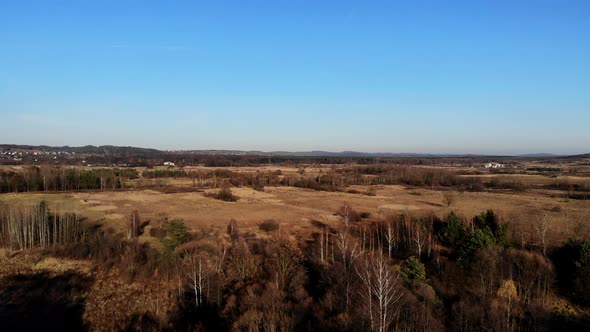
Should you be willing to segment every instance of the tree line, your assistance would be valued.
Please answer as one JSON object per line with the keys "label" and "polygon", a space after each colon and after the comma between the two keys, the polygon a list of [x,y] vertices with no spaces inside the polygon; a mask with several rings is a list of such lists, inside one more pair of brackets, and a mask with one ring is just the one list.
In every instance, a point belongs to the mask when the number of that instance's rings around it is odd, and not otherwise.
{"label": "tree line", "polygon": [[[267,186],[290,186],[325,191],[350,191],[346,188],[352,185],[402,185],[432,188],[450,188],[467,191],[482,191],[488,189],[522,191],[533,187],[516,179],[497,177],[492,177],[490,181],[484,182],[478,176],[463,176],[453,171],[430,168],[420,168],[404,166],[380,166],[355,166],[323,170],[318,173],[307,174],[305,168],[300,168],[297,173],[284,173],[279,170],[264,172],[235,172],[223,169],[211,170],[193,170],[180,168],[154,169],[144,170],[140,176],[144,177],[133,185],[137,188],[147,188],[163,186],[159,181],[165,178],[191,178],[193,188],[220,188],[228,183],[237,187],[248,186],[261,191]],[[33,166],[17,171],[8,170],[0,172],[0,193],[15,192],[86,190],[114,190],[123,188],[125,182],[139,178],[139,174],[135,168],[102,168],[92,169],[57,167],[45,167]],[[577,199],[590,199],[590,183],[568,183],[557,179],[555,183],[542,186],[543,188],[565,191],[568,198]]]}
{"label": "tree line", "polygon": [[[193,170],[175,169],[147,170],[142,173],[143,177],[148,179],[175,178],[188,178],[192,179],[193,186],[201,188],[212,187],[217,188],[228,182],[237,187],[248,186],[261,191],[267,186],[289,186],[324,191],[350,191],[346,188],[353,185],[403,185],[416,187],[437,188],[449,188],[465,191],[504,190],[521,191],[540,187],[525,184],[520,180],[498,176],[492,177],[490,181],[484,182],[481,177],[462,175],[458,172],[431,168],[420,168],[404,166],[381,166],[356,166],[323,170],[318,174],[306,174],[305,169],[301,167],[297,174],[285,173],[280,171],[264,172],[234,172],[227,170]],[[590,182],[581,184],[568,183],[557,179],[555,183],[539,186],[543,188],[566,191],[566,196],[570,198],[587,199],[590,195]]]}
{"label": "tree line", "polygon": [[19,171],[6,171],[0,172],[0,193],[15,192],[56,191],[89,190],[89,189],[108,190],[120,189],[125,181],[137,178],[138,174],[136,170],[131,168],[112,168],[90,169],[54,167],[44,167],[32,166]]}

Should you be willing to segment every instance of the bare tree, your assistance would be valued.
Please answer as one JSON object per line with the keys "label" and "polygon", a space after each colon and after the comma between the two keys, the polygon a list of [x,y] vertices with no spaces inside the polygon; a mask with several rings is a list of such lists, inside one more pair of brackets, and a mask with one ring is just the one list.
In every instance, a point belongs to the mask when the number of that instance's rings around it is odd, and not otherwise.
{"label": "bare tree", "polygon": [[369,314],[372,330],[382,332],[390,330],[398,311],[396,304],[400,301],[403,295],[403,288],[401,284],[399,275],[383,256],[379,254],[374,254],[365,256],[364,264],[357,270],[357,274],[364,285],[362,297],[365,301],[365,305]]}
{"label": "bare tree", "polygon": [[392,258],[392,254],[396,238],[395,236],[393,224],[391,220],[387,220],[385,223],[385,239],[387,243],[388,254],[389,258]]}
{"label": "bare tree", "polygon": [[328,227],[324,226],[320,235],[320,261],[323,263],[329,259],[330,236],[330,232]]}
{"label": "bare tree", "polygon": [[419,221],[416,221],[413,226],[412,235],[412,239],[416,247],[417,254],[419,258],[421,257],[424,245],[425,245],[427,238],[426,234],[424,234],[424,231],[422,226]]}
{"label": "bare tree", "polygon": [[221,243],[218,247],[218,251],[216,255],[213,256],[213,267],[216,274],[217,282],[217,302],[218,306],[221,302],[221,290],[222,282],[224,275],[225,260],[227,252],[227,247],[225,243]]}
{"label": "bare tree", "polygon": [[205,282],[207,277],[209,273],[209,268],[207,264],[206,258],[202,257],[204,256],[195,251],[189,251],[185,253],[184,263],[185,267],[185,273],[195,297],[195,303],[196,307],[202,306],[203,302],[203,295]]}
{"label": "bare tree", "polygon": [[225,272],[226,272],[230,280],[242,281],[253,277],[258,271],[260,263],[255,255],[252,254],[248,246],[242,238],[236,241],[233,241],[228,253],[228,267]]}
{"label": "bare tree", "polygon": [[544,213],[544,214],[541,218],[540,222],[535,226],[537,232],[538,232],[542,247],[542,251],[544,256],[546,256],[547,246],[547,242],[546,238],[547,232],[549,227],[548,222],[549,217],[547,213]]}
{"label": "bare tree", "polygon": [[342,207],[341,211],[342,213],[343,222],[344,222],[346,228],[348,228],[351,218],[351,207],[347,204],[345,203]]}
{"label": "bare tree", "polygon": [[232,218],[229,222],[227,226],[227,233],[230,237],[232,241],[236,241],[239,237],[239,235],[238,224],[236,220]]}
{"label": "bare tree", "polygon": [[134,210],[131,215],[128,223],[128,227],[127,238],[130,239],[135,238],[139,236],[140,228],[140,221],[139,212],[136,210]]}
{"label": "bare tree", "polygon": [[361,262],[361,263],[355,266],[356,272],[359,278],[362,282],[363,287],[359,290],[359,294],[365,306],[366,311],[368,312],[370,328],[371,332],[375,330],[375,319],[373,311],[373,279],[371,262],[370,255],[367,255]]}
{"label": "bare tree", "polygon": [[356,259],[361,253],[358,245],[346,231],[340,231],[338,235],[337,245],[340,252],[340,257],[342,261],[344,283],[345,299],[345,306],[347,313],[350,305],[350,289],[352,284],[353,266]]}
{"label": "bare tree", "polygon": [[265,262],[272,278],[275,286],[277,290],[284,291],[288,293],[294,290],[297,286],[293,282],[298,274],[303,270],[303,264],[304,256],[296,245],[285,239],[278,238],[273,241],[267,246],[266,250],[268,254],[267,258]]}

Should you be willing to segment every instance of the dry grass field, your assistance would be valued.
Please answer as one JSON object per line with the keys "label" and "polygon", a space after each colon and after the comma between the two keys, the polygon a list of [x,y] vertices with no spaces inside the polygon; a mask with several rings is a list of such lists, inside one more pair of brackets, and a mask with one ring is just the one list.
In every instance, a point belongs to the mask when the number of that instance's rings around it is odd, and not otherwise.
{"label": "dry grass field", "polygon": [[[95,191],[64,193],[25,193],[0,195],[0,202],[8,204],[26,204],[46,199],[50,207],[74,211],[87,218],[87,222],[99,223],[124,233],[129,217],[135,209],[139,212],[143,221],[149,221],[150,226],[157,227],[167,220],[181,218],[194,231],[204,228],[223,229],[231,219],[237,220],[241,227],[255,233],[262,221],[272,219],[299,237],[307,237],[317,229],[313,221],[319,221],[326,224],[338,224],[342,219],[334,214],[345,202],[358,212],[369,213],[368,219],[378,219],[391,214],[412,214],[417,215],[433,213],[442,218],[451,211],[468,218],[491,208],[510,224],[514,232],[527,233],[530,241],[534,241],[535,226],[531,221],[547,219],[549,227],[549,239],[562,241],[576,232],[584,236],[590,229],[590,200],[568,200],[555,195],[549,190],[530,190],[525,192],[501,191],[479,192],[465,192],[407,187],[396,185],[374,186],[375,196],[364,195],[370,186],[349,186],[348,190],[361,192],[357,193],[319,191],[293,187],[267,187],[261,192],[248,187],[232,188],[233,194],[240,198],[237,202],[225,202],[204,196],[204,192],[212,192],[216,189],[184,192],[138,189],[111,191]],[[166,188],[191,188],[191,179],[178,179],[154,179]],[[545,176],[521,176],[529,183],[543,183]]]}

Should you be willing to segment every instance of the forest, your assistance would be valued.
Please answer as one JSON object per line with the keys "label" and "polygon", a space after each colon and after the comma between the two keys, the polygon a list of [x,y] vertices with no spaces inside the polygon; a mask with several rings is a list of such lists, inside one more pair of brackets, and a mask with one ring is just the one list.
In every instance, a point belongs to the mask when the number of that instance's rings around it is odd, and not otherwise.
{"label": "forest", "polygon": [[[345,191],[349,185],[404,185],[416,187],[440,187],[466,191],[502,190],[523,191],[528,189],[541,188],[563,191],[571,199],[590,199],[590,180],[578,183],[559,179],[543,184],[527,184],[519,178],[501,177],[502,173],[484,182],[478,173],[466,173],[455,170],[389,165],[378,165],[376,166],[352,166],[322,170],[318,175],[307,175],[304,167],[299,168],[298,174],[284,174],[280,171],[265,171],[237,172],[225,169],[214,169],[200,170],[177,168],[144,169],[141,174],[134,168],[88,168],[33,166],[26,167],[19,171],[0,170],[0,193],[50,191],[87,190],[108,190],[127,189],[124,184],[130,180],[144,179],[181,178],[191,179],[194,188],[221,187],[226,181],[237,187],[247,186],[262,189],[266,186],[288,186],[328,191]],[[161,186],[157,181],[137,182],[136,187],[147,188]]]}
{"label": "forest", "polygon": [[131,179],[136,179],[138,176],[136,169],[110,169],[104,168],[92,169],[46,167],[36,167],[28,167],[23,170],[18,172],[12,171],[0,171],[0,193],[15,192],[58,191],[81,190],[107,190],[120,189],[122,186],[121,182]]}
{"label": "forest", "polygon": [[[230,220],[222,233],[206,228],[190,231],[181,219],[169,219],[161,227],[148,228],[136,209],[128,218],[126,235],[83,223],[80,216],[49,210],[45,201],[28,206],[3,206],[0,222],[0,240],[3,247],[13,249],[35,249],[43,255],[61,258],[90,260],[96,270],[93,283],[109,282],[113,275],[125,285],[140,284],[151,289],[141,305],[143,310],[120,303],[120,299],[103,286],[83,303],[71,303],[85,308],[84,321],[78,328],[87,329],[143,331],[180,330],[284,331],[301,330],[340,331],[425,331],[460,330],[531,331],[589,327],[588,323],[568,316],[567,312],[556,313],[549,307],[558,293],[581,306],[590,305],[590,239],[582,239],[573,234],[569,240],[557,246],[521,246],[511,238],[510,220],[504,220],[491,209],[470,217],[449,213],[443,220],[433,215],[393,214],[380,219],[368,219],[346,203],[336,213],[341,221],[335,228],[317,221],[318,230],[311,239],[296,238],[271,220],[260,224],[261,236],[242,231],[238,221]],[[149,233],[160,241],[161,251],[136,239],[149,228]],[[74,301],[77,287],[71,286],[71,296],[50,293],[48,303]],[[3,298],[29,295],[16,291],[3,289],[0,294]],[[153,308],[153,301],[157,301],[165,310]]]}

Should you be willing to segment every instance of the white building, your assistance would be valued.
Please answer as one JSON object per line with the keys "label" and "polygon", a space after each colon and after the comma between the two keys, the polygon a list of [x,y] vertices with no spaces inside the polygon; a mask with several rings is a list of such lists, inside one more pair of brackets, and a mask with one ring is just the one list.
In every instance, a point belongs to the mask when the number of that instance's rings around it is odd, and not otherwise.
{"label": "white building", "polygon": [[167,162],[164,162],[164,166],[171,166],[171,167],[175,166],[175,163],[169,161],[165,161]]}
{"label": "white building", "polygon": [[495,162],[490,162],[492,163],[488,163],[484,164],[484,168],[490,168],[495,169],[500,168],[504,168],[504,164],[497,163]]}

